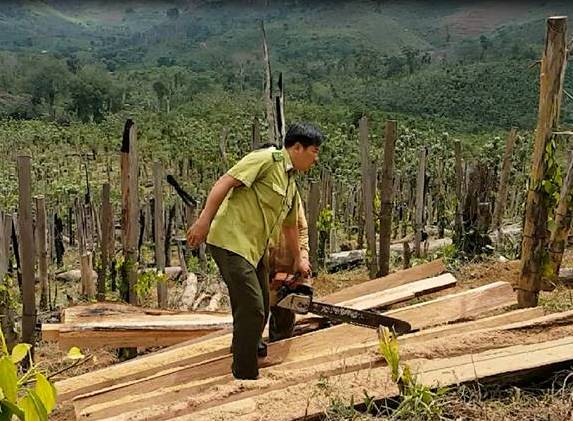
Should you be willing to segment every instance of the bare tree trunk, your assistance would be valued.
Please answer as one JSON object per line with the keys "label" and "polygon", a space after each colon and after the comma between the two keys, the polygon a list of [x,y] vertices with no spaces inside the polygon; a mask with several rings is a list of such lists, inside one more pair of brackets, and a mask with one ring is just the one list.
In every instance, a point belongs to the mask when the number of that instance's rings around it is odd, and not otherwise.
{"label": "bare tree trunk", "polygon": [[268,139],[270,143],[278,144],[278,138],[275,114],[273,102],[272,83],[272,75],[271,66],[267,43],[265,27],[263,22],[261,20],[261,28],[263,39],[263,59],[265,67],[264,97],[266,109],[269,135]]}
{"label": "bare tree trunk", "polygon": [[547,169],[546,154],[547,146],[554,136],[553,132],[558,128],[559,122],[563,82],[567,58],[567,17],[552,17],[547,19],[547,32],[544,55],[541,63],[539,112],[532,163],[530,186],[528,194],[522,244],[521,271],[517,295],[520,308],[537,306],[541,282],[543,261],[546,251],[548,210],[546,204],[550,199],[542,184]]}

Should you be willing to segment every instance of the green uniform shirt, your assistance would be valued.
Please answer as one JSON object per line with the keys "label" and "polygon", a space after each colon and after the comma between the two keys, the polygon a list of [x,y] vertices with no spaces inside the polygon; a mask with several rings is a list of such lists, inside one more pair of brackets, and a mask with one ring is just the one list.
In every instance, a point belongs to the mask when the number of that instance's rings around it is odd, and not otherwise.
{"label": "green uniform shirt", "polygon": [[224,200],[212,222],[207,238],[207,243],[233,252],[243,257],[256,268],[264,254],[270,239],[280,234],[282,223],[292,226],[297,224],[298,211],[300,199],[295,181],[294,171],[290,157],[286,149],[277,150],[273,147],[249,153],[226,173],[244,184],[232,189]]}

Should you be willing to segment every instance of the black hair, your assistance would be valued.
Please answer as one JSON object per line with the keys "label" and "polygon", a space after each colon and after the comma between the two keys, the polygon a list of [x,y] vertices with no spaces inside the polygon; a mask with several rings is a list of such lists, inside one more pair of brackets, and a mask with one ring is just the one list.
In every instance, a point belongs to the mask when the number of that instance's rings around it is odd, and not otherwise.
{"label": "black hair", "polygon": [[289,126],[284,141],[284,146],[287,148],[299,143],[306,148],[310,146],[320,146],[324,139],[323,133],[316,127],[308,123],[294,123]]}

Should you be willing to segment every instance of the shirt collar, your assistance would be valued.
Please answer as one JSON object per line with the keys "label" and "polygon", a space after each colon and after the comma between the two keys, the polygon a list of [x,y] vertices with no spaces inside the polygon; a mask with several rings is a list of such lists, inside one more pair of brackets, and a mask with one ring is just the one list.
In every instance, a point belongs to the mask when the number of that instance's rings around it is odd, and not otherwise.
{"label": "shirt collar", "polygon": [[294,169],[294,167],[292,163],[292,161],[288,152],[286,148],[283,147],[281,150],[283,154],[284,158],[284,167],[286,172],[289,172]]}

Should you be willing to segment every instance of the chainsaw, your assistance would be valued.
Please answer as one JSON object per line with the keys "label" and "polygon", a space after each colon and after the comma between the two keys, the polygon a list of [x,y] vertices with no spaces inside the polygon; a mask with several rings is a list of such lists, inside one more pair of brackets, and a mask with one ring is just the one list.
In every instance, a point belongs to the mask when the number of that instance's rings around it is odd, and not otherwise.
{"label": "chainsaw", "polygon": [[300,277],[295,274],[287,277],[278,290],[278,299],[277,306],[283,308],[288,309],[298,314],[303,314],[312,313],[330,320],[371,328],[377,329],[381,326],[385,326],[392,330],[398,335],[406,333],[411,331],[411,326],[408,322],[371,311],[359,310],[347,307],[324,303],[313,300],[313,288],[309,285],[295,281]]}

